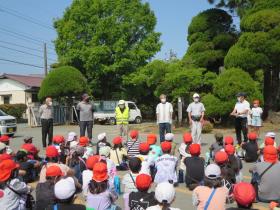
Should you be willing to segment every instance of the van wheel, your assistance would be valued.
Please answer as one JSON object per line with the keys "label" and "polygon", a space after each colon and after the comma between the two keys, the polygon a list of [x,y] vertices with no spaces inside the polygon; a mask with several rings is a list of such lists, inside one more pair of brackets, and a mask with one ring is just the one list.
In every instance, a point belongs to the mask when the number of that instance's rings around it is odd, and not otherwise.
{"label": "van wheel", "polygon": [[138,117],[135,118],[135,123],[137,124],[141,124],[142,120],[142,118],[138,116]]}
{"label": "van wheel", "polygon": [[115,125],[116,123],[116,119],[114,118],[110,118],[109,121],[110,126],[111,125]]}

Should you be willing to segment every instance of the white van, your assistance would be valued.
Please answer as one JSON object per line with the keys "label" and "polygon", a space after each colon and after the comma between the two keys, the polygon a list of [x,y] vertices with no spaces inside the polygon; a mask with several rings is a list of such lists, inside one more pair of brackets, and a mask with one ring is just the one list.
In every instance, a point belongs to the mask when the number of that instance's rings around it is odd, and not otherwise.
{"label": "white van", "polygon": [[[118,103],[118,101],[95,101],[94,104],[94,120],[102,124],[108,123],[112,125],[116,124],[115,109]],[[129,101],[125,101],[127,107],[128,106],[130,110],[130,117],[129,122],[131,123],[135,123],[140,124],[142,121],[142,117],[140,109],[138,109],[137,104],[136,106],[135,102]]]}
{"label": "white van", "polygon": [[14,136],[15,132],[16,134],[17,127],[16,122],[16,118],[7,114],[1,110],[0,111],[0,135],[3,135]]}

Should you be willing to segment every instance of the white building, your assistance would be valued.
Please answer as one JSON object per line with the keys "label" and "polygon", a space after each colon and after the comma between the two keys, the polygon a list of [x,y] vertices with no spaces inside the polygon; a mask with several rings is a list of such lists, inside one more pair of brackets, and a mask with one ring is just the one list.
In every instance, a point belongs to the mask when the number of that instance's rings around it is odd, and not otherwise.
{"label": "white building", "polygon": [[43,78],[42,76],[29,76],[9,74],[4,74],[0,76],[0,104],[17,104],[21,103],[23,104],[30,105],[35,103],[38,102],[38,92],[41,85]]}

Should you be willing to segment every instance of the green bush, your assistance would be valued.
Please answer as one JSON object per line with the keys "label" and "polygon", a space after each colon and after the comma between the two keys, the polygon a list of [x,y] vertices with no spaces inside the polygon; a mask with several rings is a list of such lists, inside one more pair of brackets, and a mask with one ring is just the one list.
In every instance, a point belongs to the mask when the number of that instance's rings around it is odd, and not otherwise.
{"label": "green bush", "polygon": [[211,133],[213,129],[213,124],[212,123],[208,121],[204,121],[202,131],[202,133]]}
{"label": "green bush", "polygon": [[2,104],[4,105],[0,105],[0,109],[3,111],[7,114],[13,116],[18,120],[18,119],[22,119],[23,113],[25,113],[25,112],[27,108],[26,104]]}

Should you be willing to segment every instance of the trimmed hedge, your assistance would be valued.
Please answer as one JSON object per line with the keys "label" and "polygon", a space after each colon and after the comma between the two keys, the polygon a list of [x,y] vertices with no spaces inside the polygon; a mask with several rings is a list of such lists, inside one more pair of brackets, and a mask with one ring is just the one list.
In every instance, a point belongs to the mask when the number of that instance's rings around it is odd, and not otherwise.
{"label": "trimmed hedge", "polygon": [[17,119],[22,119],[23,113],[25,113],[25,112],[27,108],[26,104],[2,104],[1,106],[0,104],[0,109],[9,115],[13,116]]}

